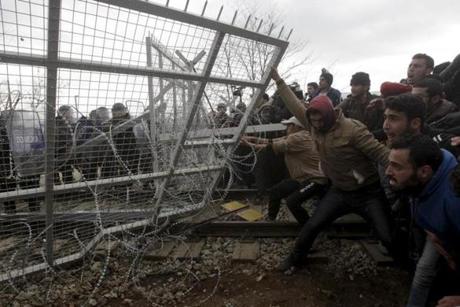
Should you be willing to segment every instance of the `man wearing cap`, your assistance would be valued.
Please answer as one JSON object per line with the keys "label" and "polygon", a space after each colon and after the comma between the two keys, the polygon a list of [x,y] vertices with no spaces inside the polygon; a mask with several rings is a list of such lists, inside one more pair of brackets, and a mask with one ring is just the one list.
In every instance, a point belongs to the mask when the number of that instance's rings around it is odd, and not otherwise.
{"label": "man wearing cap", "polygon": [[286,125],[286,136],[273,139],[269,139],[253,137],[242,137],[242,144],[257,149],[262,149],[270,145],[275,154],[284,154],[285,162],[289,172],[290,177],[271,187],[269,197],[268,220],[275,220],[279,211],[281,199],[286,198],[286,204],[297,220],[300,224],[304,224],[309,218],[308,214],[301,206],[302,202],[316,195],[320,195],[325,192],[327,185],[327,180],[319,169],[319,158],[309,132],[304,127],[295,116],[281,122],[282,124]]}
{"label": "man wearing cap", "polygon": [[295,116],[310,132],[319,154],[321,168],[326,176],[331,182],[331,187],[319,203],[313,215],[302,228],[293,250],[289,256],[279,267],[282,271],[291,271],[304,265],[306,256],[318,234],[336,219],[351,212],[357,213],[367,220],[374,228],[378,237],[389,251],[393,251],[388,213],[388,209],[384,192],[380,185],[378,172],[375,166],[376,162],[387,166],[389,150],[383,145],[379,143],[361,122],[344,117],[340,108],[334,110],[328,96],[317,96],[310,103],[307,109],[293,94],[279,75],[274,67],[270,76],[275,82],[286,105]]}
{"label": "man wearing cap", "polygon": [[317,91],[317,93],[313,98],[317,96],[325,96],[329,97],[329,98],[332,103],[334,107],[340,104],[341,100],[341,92],[336,89],[331,87],[331,86],[333,82],[333,75],[328,71],[324,68],[323,67],[319,80],[319,91]]}
{"label": "man wearing cap", "polygon": [[377,96],[370,94],[369,90],[370,86],[370,81],[369,74],[362,72],[358,72],[351,76],[350,84],[351,88],[351,93],[339,106],[342,110],[344,116],[350,118],[358,120],[367,126],[368,129],[372,132],[381,130],[383,122],[383,112],[381,109],[373,108],[369,108],[369,104],[371,100],[377,98]]}

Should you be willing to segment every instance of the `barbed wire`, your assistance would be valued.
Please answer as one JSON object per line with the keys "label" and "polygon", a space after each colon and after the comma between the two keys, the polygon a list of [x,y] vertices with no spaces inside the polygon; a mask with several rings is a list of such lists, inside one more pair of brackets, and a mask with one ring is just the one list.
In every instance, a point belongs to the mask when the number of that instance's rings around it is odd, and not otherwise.
{"label": "barbed wire", "polygon": [[[116,241],[131,260],[126,275],[126,282],[131,283],[136,281],[144,254],[148,248],[155,245],[159,242],[163,244],[166,239],[184,243],[185,236],[180,234],[172,236],[166,233],[162,235],[155,231],[161,227],[155,223],[159,220],[152,219],[148,225],[150,227],[145,226],[141,232],[134,233],[128,229],[122,229],[118,236],[111,235],[105,236],[105,258],[102,267],[98,273],[99,277],[85,301],[87,306],[93,297],[97,295],[99,289],[104,283],[112,257],[110,245]],[[214,143],[210,142],[209,146],[200,151],[211,152],[225,162],[228,178],[221,184],[224,188],[218,199],[224,199],[233,183],[235,178],[241,179],[237,169],[249,169],[245,173],[252,172],[257,162],[257,151],[253,150],[246,154],[238,155],[231,151],[218,142],[219,138]],[[108,193],[116,200],[120,197],[118,193],[111,193],[106,189],[100,189],[98,184],[92,185],[82,172],[79,181],[84,182],[94,201],[94,236],[105,229],[102,214],[107,211],[100,204],[102,195]],[[26,255],[32,255],[33,243],[41,241],[40,251],[42,262],[46,263],[45,247],[46,243],[42,238],[47,229],[43,230],[34,236],[31,225],[26,222],[21,222],[27,228],[29,234],[25,244],[17,244],[22,247],[14,252],[7,263],[3,262],[3,271],[11,271],[18,266],[14,261],[20,252]],[[122,168],[126,172],[129,179],[128,184],[132,183],[142,186],[142,182],[135,176],[120,154],[114,141],[114,134],[112,128],[107,133],[96,127],[91,127],[94,136],[102,136],[105,143],[109,145],[108,149]],[[187,204],[197,205],[191,192],[187,192],[168,189],[166,198],[174,202],[183,202]],[[71,131],[72,140],[70,149],[61,163],[57,164],[57,169],[75,157],[78,147],[78,130],[81,126],[77,123]],[[198,173],[199,180],[194,176],[185,175],[181,177],[182,181],[193,183],[191,191],[198,190],[206,190],[206,186],[199,184],[207,182],[205,173]],[[50,277],[43,303],[48,303],[51,299],[50,294],[53,289],[54,280],[59,279],[59,273],[51,267],[47,267],[46,275]],[[86,249],[87,235],[81,239],[76,227],[69,235],[77,244],[79,249]],[[197,152],[188,151],[184,146],[182,150],[187,152],[185,164],[191,167],[196,166],[198,161]],[[21,293],[21,288],[26,288],[29,284],[24,278],[21,286],[15,279],[11,278],[8,282],[9,287],[17,293]],[[216,268],[218,273],[215,286],[212,292],[198,304],[203,303],[213,295],[217,288],[220,278],[220,269]],[[158,147],[148,135],[148,144],[142,144],[150,150],[157,150]],[[24,256],[20,267],[25,268],[35,261]],[[218,127],[211,117],[211,135],[216,135]],[[192,276],[194,280],[199,280],[189,269],[183,279]],[[209,209],[206,206],[192,215],[197,215]],[[169,162],[167,157],[160,157],[160,164]],[[153,203],[154,195],[143,200]],[[91,259],[96,250],[85,257]],[[196,284],[192,284],[186,293],[190,292]],[[252,162],[245,162],[250,158],[254,158]],[[85,273],[82,267],[81,279]],[[67,122],[66,129],[72,126]],[[148,232],[148,227],[155,230]]]}
{"label": "barbed wire", "polygon": [[[227,33],[213,68],[212,77],[237,80],[235,85],[207,82],[202,99],[192,102],[201,81],[182,80],[178,77],[164,78],[111,72],[58,68],[56,84],[56,109],[67,105],[81,118],[75,122],[59,112],[60,122],[49,122],[47,99],[47,62],[42,66],[7,63],[0,64],[0,111],[6,124],[9,149],[0,148],[1,154],[6,154],[9,171],[1,190],[4,207],[13,211],[1,216],[0,241],[5,241],[4,248],[0,247],[1,274],[8,274],[0,292],[30,298],[35,290],[40,294],[35,298],[43,305],[58,301],[59,294],[64,292],[61,285],[76,282],[85,290],[78,301],[85,305],[94,305],[93,298],[99,299],[105,284],[110,286],[116,266],[124,266],[115,273],[122,277],[122,286],[139,285],[146,265],[145,256],[153,249],[157,249],[169,242],[184,244],[191,229],[178,230],[183,218],[192,219],[204,213],[218,211],[215,205],[225,199],[230,188],[245,175],[253,172],[257,161],[257,150],[242,153],[232,150],[237,144],[229,145],[232,135],[222,135],[219,129],[231,124],[221,122],[212,114],[222,100],[236,113],[235,102],[249,105],[257,88],[237,86],[238,80],[259,82],[266,65],[280,47],[259,41],[254,45],[250,39]],[[78,63],[104,64],[144,69],[148,61],[145,48],[154,48],[150,66],[162,72],[202,74],[207,62],[200,60],[193,64],[192,58],[212,55],[216,34],[215,30],[99,2],[89,1],[62,1],[59,44],[59,57]],[[0,26],[7,30],[0,44],[0,52],[39,57],[47,54],[47,1],[32,3],[25,1],[7,3],[0,0],[2,15]],[[192,260],[173,261],[169,258],[154,268],[159,272],[168,270],[185,273],[180,280],[186,286],[183,295],[189,294],[200,281]],[[89,111],[112,107],[112,113],[116,113],[115,103],[121,103],[131,116],[117,122],[114,118],[96,122]],[[39,205],[48,190],[44,188],[46,179],[49,190],[50,176],[54,177],[52,220],[47,226],[44,211]],[[54,137],[56,148],[52,172],[46,172],[45,163],[46,141]],[[21,142],[20,150],[33,154],[21,156],[11,147],[15,144],[14,133],[36,139]],[[212,268],[216,272],[214,288],[198,305],[208,300],[218,288],[223,270],[218,264]],[[49,265],[49,250],[52,244],[54,260],[65,260],[66,265]],[[45,135],[45,124],[56,124],[55,135]],[[38,266],[44,268],[39,275],[25,275],[25,271]],[[190,126],[187,125],[193,102],[199,104]],[[193,132],[207,130],[206,137],[194,138]],[[177,143],[186,128],[188,133],[185,144]],[[149,294],[147,299],[154,305],[161,305],[160,301]],[[146,46],[147,37],[151,38],[157,46]],[[134,133],[134,127],[143,133],[138,139]],[[233,95],[235,88],[241,91],[239,98]],[[179,151],[177,163],[171,158]],[[13,131],[15,119],[19,129]],[[51,230],[54,238],[47,242]],[[72,265],[72,260],[79,261],[78,265]],[[94,120],[91,125],[83,120]]]}

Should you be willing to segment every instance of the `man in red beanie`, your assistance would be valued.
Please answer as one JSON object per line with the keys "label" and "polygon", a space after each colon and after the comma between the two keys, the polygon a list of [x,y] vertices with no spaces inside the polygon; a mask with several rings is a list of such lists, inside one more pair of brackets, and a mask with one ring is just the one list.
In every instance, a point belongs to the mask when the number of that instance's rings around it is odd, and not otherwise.
{"label": "man in red beanie", "polygon": [[379,143],[362,123],[356,120],[345,118],[340,109],[334,109],[329,98],[325,96],[317,96],[311,102],[308,109],[296,97],[278,74],[277,70],[273,68],[271,76],[276,83],[280,94],[287,107],[304,126],[309,130],[318,150],[321,169],[331,182],[331,187],[318,205],[313,215],[303,227],[296,242],[294,249],[289,256],[280,266],[280,270],[291,271],[302,266],[309,251],[317,235],[336,219],[346,214],[353,212],[360,215],[372,224],[378,237],[387,248],[392,251],[392,243],[386,201],[384,192],[380,185],[379,178],[375,163],[387,164],[388,150],[385,146]]}
{"label": "man in red beanie", "polygon": [[380,90],[382,97],[383,98],[387,98],[387,97],[399,95],[405,93],[410,93],[412,89],[412,86],[406,84],[394,82],[383,82],[381,85]]}

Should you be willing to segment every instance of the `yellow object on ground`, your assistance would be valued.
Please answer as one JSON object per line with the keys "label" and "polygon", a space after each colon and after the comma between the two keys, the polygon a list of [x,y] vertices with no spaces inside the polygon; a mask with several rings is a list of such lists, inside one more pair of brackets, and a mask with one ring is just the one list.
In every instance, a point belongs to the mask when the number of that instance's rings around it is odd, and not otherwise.
{"label": "yellow object on ground", "polygon": [[235,211],[241,209],[245,207],[248,207],[248,205],[242,203],[237,201],[234,201],[223,204],[222,206],[225,210],[231,212],[231,211]]}
{"label": "yellow object on ground", "polygon": [[239,216],[244,219],[248,221],[255,221],[259,220],[263,218],[263,214],[260,212],[256,210],[252,209],[247,209],[236,214]]}

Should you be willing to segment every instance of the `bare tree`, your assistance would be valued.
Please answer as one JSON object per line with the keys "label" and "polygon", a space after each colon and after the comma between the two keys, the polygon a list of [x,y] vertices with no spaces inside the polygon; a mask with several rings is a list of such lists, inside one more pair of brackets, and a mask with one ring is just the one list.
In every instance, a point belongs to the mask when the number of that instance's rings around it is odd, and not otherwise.
{"label": "bare tree", "polygon": [[[309,46],[308,41],[299,39],[292,40],[292,30],[284,26],[285,19],[281,11],[277,9],[275,3],[258,1],[247,2],[239,0],[232,4],[236,9],[235,13],[232,20],[233,24],[258,32],[266,34],[283,39],[290,40],[290,44],[284,56],[279,68],[280,72],[288,79],[293,75],[295,71],[301,70],[311,63],[311,52],[307,50]],[[228,77],[233,77],[252,80],[261,80],[263,74],[275,50],[272,46],[238,38],[229,37],[224,41],[223,50],[225,57],[225,62],[216,66],[219,72]],[[234,106],[235,98],[234,94],[237,89],[227,86],[226,94],[219,97],[226,102],[229,106]],[[232,71],[231,67],[242,67],[241,71]],[[251,89],[247,94],[252,95],[255,89]],[[268,89],[272,88],[274,84],[271,84]],[[238,61],[238,65],[231,65]]]}

